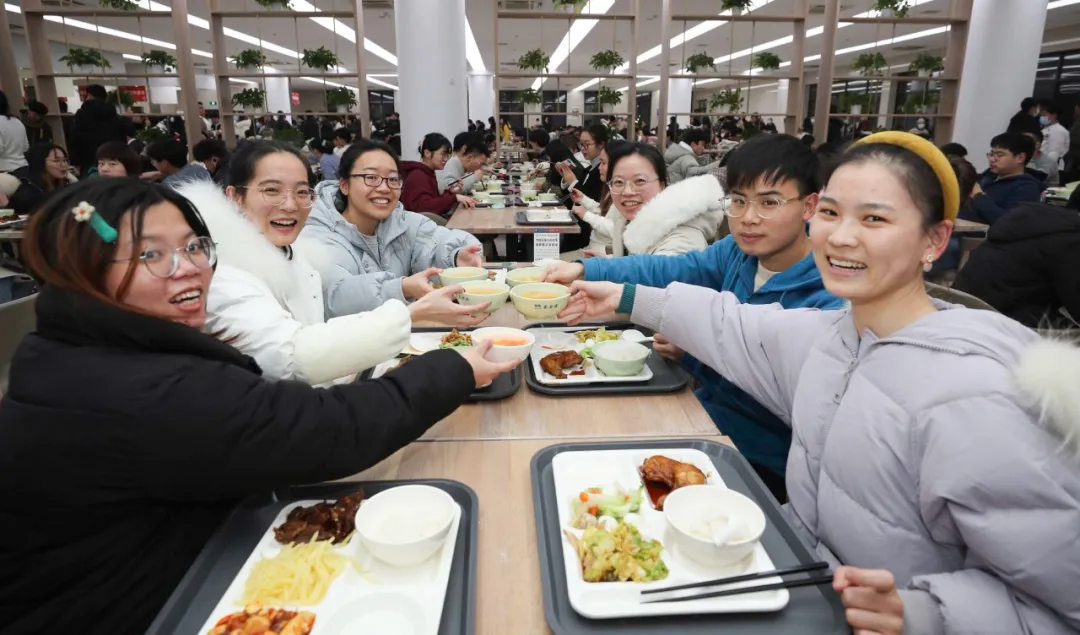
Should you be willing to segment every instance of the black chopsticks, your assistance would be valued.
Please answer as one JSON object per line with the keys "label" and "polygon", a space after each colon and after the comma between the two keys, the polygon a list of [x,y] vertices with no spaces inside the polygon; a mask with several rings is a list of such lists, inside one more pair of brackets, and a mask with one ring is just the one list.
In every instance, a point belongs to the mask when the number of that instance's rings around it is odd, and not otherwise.
{"label": "black chopsticks", "polygon": [[[702,594],[681,596],[668,598],[644,599],[641,603],[677,602],[729,596],[772,590],[795,588],[830,583],[833,579],[833,574],[822,574],[801,579],[781,581],[762,585],[725,589]],[[701,582],[670,587],[649,589],[641,591],[642,596],[732,584],[828,569],[829,565],[823,561],[809,564],[771,571],[736,576]]]}

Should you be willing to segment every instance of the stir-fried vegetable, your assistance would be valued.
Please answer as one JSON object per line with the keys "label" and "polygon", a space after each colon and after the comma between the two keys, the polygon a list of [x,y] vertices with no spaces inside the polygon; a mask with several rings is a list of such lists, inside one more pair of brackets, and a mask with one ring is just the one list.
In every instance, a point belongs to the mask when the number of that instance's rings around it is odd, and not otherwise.
{"label": "stir-fried vegetable", "polygon": [[643,497],[643,487],[630,491],[616,485],[609,485],[604,487],[591,487],[579,493],[577,497],[572,501],[572,511],[571,526],[580,529],[596,525],[600,516],[609,516],[615,519],[622,519],[628,514],[639,510]]}
{"label": "stir-fried vegetable", "polygon": [[644,539],[635,526],[620,522],[611,532],[597,526],[586,529],[580,538],[568,531],[563,530],[579,556],[584,580],[588,582],[607,582],[620,581],[649,582],[665,579],[669,572],[661,558],[662,546],[660,541]]}
{"label": "stir-fried vegetable", "polygon": [[609,332],[602,326],[595,330],[588,330],[576,331],[574,334],[580,343],[585,344],[589,339],[593,340],[597,343],[605,341],[616,340],[620,338],[620,332]]}

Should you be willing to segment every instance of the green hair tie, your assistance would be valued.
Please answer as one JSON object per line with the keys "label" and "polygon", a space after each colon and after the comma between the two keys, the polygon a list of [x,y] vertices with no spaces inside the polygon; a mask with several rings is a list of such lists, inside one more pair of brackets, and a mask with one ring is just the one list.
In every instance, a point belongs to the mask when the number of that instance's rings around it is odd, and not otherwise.
{"label": "green hair tie", "polygon": [[100,215],[96,213],[96,209],[86,201],[82,201],[76,207],[71,210],[77,222],[89,222],[94,231],[107,243],[112,244],[117,240],[118,234],[116,230],[108,224],[106,220]]}

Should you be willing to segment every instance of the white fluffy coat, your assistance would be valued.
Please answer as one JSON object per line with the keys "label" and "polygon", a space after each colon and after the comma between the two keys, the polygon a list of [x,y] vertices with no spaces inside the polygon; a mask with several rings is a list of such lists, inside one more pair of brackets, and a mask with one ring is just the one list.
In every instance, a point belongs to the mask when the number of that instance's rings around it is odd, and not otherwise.
{"label": "white fluffy coat", "polygon": [[633,221],[628,223],[620,213],[614,217],[613,252],[617,257],[623,255],[623,245],[630,254],[679,255],[691,251],[704,249],[715,236],[723,217],[721,201],[725,193],[718,180],[713,175],[702,175],[689,178],[667,187],[641,208]]}

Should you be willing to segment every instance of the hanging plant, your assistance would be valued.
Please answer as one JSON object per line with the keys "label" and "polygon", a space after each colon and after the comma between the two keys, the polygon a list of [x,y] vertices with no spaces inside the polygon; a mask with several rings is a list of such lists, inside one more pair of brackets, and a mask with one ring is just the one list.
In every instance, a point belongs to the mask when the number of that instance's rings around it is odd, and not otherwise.
{"label": "hanging plant", "polygon": [[110,104],[122,106],[126,109],[130,109],[136,103],[134,98],[130,93],[118,89],[118,90],[107,91],[107,100]]}
{"label": "hanging plant", "polygon": [[596,101],[601,107],[607,105],[613,106],[618,105],[622,102],[622,93],[607,86],[602,86],[597,92]]}
{"label": "hanging plant", "polygon": [[141,8],[138,4],[129,0],[100,0],[99,5],[104,8],[110,8],[123,11],[133,11]]}
{"label": "hanging plant", "polygon": [[321,46],[317,49],[303,49],[302,64],[307,67],[325,72],[338,66],[340,60],[336,54],[325,47]]}
{"label": "hanging plant", "polygon": [[358,104],[356,94],[350,89],[346,87],[338,87],[326,91],[326,102],[328,109],[335,110],[340,106],[344,106],[349,111]]}
{"label": "hanging plant", "polygon": [[541,104],[543,101],[543,96],[541,91],[532,89],[524,89],[518,92],[518,99],[524,104]]}
{"label": "hanging plant", "polygon": [[887,61],[881,53],[865,53],[858,55],[851,68],[862,75],[880,75],[888,66]]}
{"label": "hanging plant", "polygon": [[591,67],[598,71],[614,72],[614,70],[625,63],[624,58],[616,50],[604,50],[593,55],[590,61]]}
{"label": "hanging plant", "polygon": [[542,49],[537,48],[529,51],[518,58],[517,64],[519,69],[524,70],[533,70],[547,73],[551,57],[544,53]]}
{"label": "hanging plant", "polygon": [[752,6],[754,0],[721,0],[721,10],[729,10],[736,14],[742,11],[748,11]]}
{"label": "hanging plant", "polygon": [[870,9],[881,13],[882,17],[890,17],[894,16],[900,18],[905,18],[909,13],[911,6],[908,0],[876,0]]}
{"label": "hanging plant", "polygon": [[163,50],[153,50],[149,52],[142,54],[141,59],[142,63],[148,67],[160,67],[165,72],[174,72],[177,67],[177,60],[174,56]]}
{"label": "hanging plant", "polygon": [[713,111],[726,106],[730,112],[739,112],[743,104],[743,100],[740,88],[735,88],[722,91],[713,95],[709,103],[709,110]]}
{"label": "hanging plant", "polygon": [[938,102],[938,94],[935,92],[915,92],[908,95],[901,110],[906,113],[911,114],[923,114],[929,112]]}
{"label": "hanging plant", "polygon": [[232,104],[238,106],[246,108],[258,109],[262,107],[265,101],[266,90],[259,88],[249,88],[233,95],[231,100]]}
{"label": "hanging plant", "polygon": [[755,55],[752,60],[752,67],[764,70],[772,70],[779,69],[781,62],[780,57],[770,52],[762,52]]}
{"label": "hanging plant", "polygon": [[687,58],[685,62],[685,70],[692,74],[696,74],[698,70],[707,67],[709,67],[716,71],[716,67],[712,56],[706,53],[697,53]]}
{"label": "hanging plant", "polygon": [[256,0],[257,3],[264,8],[271,9],[279,8],[287,10],[291,10],[290,0]]}
{"label": "hanging plant", "polygon": [[553,9],[571,9],[576,13],[580,13],[583,8],[587,4],[588,0],[552,0]]}
{"label": "hanging plant", "polygon": [[850,92],[846,92],[840,95],[839,104],[840,111],[844,113],[851,113],[853,107],[858,106],[864,110],[870,107],[870,99],[868,95],[864,93]]}
{"label": "hanging plant", "polygon": [[909,65],[909,70],[916,71],[924,71],[928,74],[938,71],[944,70],[943,57],[937,56],[924,53],[920,53]]}
{"label": "hanging plant", "polygon": [[66,55],[59,58],[60,62],[66,64],[73,73],[74,67],[98,67],[103,70],[111,67],[111,63],[104,56],[100,51],[75,47],[70,47]]}
{"label": "hanging plant", "polygon": [[156,126],[151,126],[136,132],[136,138],[148,145],[156,141],[167,138],[167,134]]}
{"label": "hanging plant", "polygon": [[268,65],[268,60],[265,54],[261,51],[254,49],[247,49],[238,53],[232,60],[238,69],[257,69]]}

